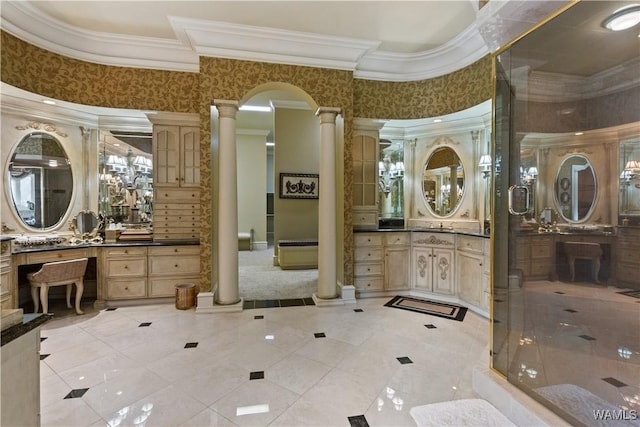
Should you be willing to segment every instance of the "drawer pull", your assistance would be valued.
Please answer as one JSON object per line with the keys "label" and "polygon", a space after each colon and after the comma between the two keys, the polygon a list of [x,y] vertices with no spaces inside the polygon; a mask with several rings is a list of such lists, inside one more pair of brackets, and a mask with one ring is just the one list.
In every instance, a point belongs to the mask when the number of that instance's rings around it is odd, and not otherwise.
{"label": "drawer pull", "polygon": [[125,264],[124,269],[128,269],[128,266],[126,265]]}
{"label": "drawer pull", "polygon": [[129,288],[127,287],[123,288],[126,290],[129,290]]}
{"label": "drawer pull", "polygon": [[178,250],[177,247],[176,249],[175,247],[174,252],[176,252],[177,254]]}
{"label": "drawer pull", "polygon": [[369,252],[367,256],[370,257],[371,255]]}
{"label": "drawer pull", "polygon": [[128,250],[125,249],[124,252],[126,254],[128,254]]}
{"label": "drawer pull", "polygon": [[367,241],[370,242],[371,242],[370,238],[368,238]]}
{"label": "drawer pull", "polygon": [[174,267],[177,268],[180,266],[177,264],[175,264]]}
{"label": "drawer pull", "polygon": [[370,268],[367,268],[367,271],[370,271]]}

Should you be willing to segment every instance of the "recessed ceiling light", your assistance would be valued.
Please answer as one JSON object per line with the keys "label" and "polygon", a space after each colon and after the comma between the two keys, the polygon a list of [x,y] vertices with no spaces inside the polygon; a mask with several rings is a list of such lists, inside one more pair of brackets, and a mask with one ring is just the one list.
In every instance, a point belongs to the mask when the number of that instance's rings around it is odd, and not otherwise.
{"label": "recessed ceiling light", "polygon": [[56,105],[56,102],[52,100],[46,99],[42,100],[43,103],[50,105]]}
{"label": "recessed ceiling light", "polygon": [[434,119],[433,121],[434,123],[438,123],[442,122],[442,119]]}
{"label": "recessed ceiling light", "polygon": [[583,134],[583,132],[577,132],[573,135],[578,136],[584,135]]}
{"label": "recessed ceiling light", "polygon": [[266,142],[266,144],[265,142],[266,146],[275,146],[275,143],[273,142]]}
{"label": "recessed ceiling light", "polygon": [[634,5],[623,8],[616,11],[606,19],[603,21],[602,26],[612,31],[621,31],[632,27],[640,23],[640,5]]}
{"label": "recessed ceiling light", "polygon": [[239,108],[240,111],[245,111],[264,112],[271,112],[271,107],[267,106],[266,106],[244,105],[240,107]]}

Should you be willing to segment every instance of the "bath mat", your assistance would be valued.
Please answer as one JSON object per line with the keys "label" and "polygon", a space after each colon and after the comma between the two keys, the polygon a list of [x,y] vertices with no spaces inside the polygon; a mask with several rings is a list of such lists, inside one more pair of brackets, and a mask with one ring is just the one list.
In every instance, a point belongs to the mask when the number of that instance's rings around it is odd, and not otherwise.
{"label": "bath mat", "polygon": [[618,293],[624,295],[630,296],[636,298],[640,298],[640,290],[629,290],[631,291],[627,291],[617,292]]}
{"label": "bath mat", "polygon": [[384,305],[385,306],[407,310],[459,321],[463,321],[468,308],[452,304],[411,297],[401,296],[396,296]]}
{"label": "bath mat", "polygon": [[462,399],[412,407],[410,413],[418,427],[435,426],[516,426],[511,421],[487,401],[480,399]]}

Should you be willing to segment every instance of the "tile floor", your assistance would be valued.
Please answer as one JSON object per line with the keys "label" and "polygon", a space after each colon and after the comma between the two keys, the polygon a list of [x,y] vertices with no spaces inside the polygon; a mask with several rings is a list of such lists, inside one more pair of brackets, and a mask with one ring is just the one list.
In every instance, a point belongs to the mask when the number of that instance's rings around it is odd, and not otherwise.
{"label": "tile floor", "polygon": [[297,306],[249,309],[239,313],[213,314],[196,314],[194,310],[179,311],[171,304],[116,308],[53,320],[43,326],[41,348],[41,410],[43,426],[216,426],[222,425],[323,426],[415,426],[409,414],[410,407],[441,401],[477,397],[470,386],[473,367],[488,367],[488,320],[471,312],[460,322],[383,306],[390,298],[360,299],[357,305],[334,307]]}

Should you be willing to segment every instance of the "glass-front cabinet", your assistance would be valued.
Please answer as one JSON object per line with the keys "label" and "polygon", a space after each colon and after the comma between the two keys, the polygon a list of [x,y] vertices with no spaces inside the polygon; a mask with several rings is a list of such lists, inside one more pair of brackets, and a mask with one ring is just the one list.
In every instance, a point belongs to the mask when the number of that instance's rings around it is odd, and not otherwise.
{"label": "glass-front cabinet", "polygon": [[636,425],[640,403],[640,316],[637,302],[640,295],[640,214],[640,53],[638,20],[626,27],[611,27],[611,21],[629,11],[638,16],[638,6],[628,1],[606,2],[583,1],[572,5],[495,55],[494,138],[494,175],[493,238],[492,367],[525,392],[567,420],[572,425]]}

